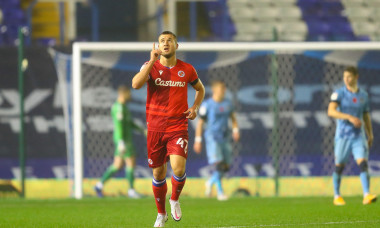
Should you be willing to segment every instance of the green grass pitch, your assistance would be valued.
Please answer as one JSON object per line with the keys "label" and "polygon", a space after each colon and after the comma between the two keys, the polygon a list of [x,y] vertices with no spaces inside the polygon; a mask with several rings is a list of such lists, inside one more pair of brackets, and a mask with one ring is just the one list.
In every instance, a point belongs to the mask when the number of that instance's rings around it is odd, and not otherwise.
{"label": "green grass pitch", "polygon": [[[224,202],[220,202],[215,199],[203,199],[182,197],[180,201],[183,213],[181,222],[176,222],[170,217],[165,227],[380,227],[380,202],[364,206],[361,202],[361,197],[345,197],[347,205],[339,207],[333,206],[331,197],[275,198],[256,198],[252,197],[234,198]],[[156,217],[156,210],[153,198],[134,200],[126,198],[107,198],[103,199],[91,198],[80,200],[69,199],[65,200],[33,200],[11,199],[0,199],[0,227],[152,227]],[[170,207],[167,202],[167,209],[170,213]]]}

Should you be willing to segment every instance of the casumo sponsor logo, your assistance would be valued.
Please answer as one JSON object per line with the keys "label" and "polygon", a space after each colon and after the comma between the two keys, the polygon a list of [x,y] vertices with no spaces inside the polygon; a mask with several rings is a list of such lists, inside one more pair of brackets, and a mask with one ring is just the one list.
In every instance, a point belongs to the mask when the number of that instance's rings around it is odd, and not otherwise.
{"label": "casumo sponsor logo", "polygon": [[175,81],[169,80],[170,81],[161,80],[161,78],[158,78],[155,80],[155,84],[159,86],[163,86],[180,87],[185,87],[186,83],[184,82],[179,81]]}

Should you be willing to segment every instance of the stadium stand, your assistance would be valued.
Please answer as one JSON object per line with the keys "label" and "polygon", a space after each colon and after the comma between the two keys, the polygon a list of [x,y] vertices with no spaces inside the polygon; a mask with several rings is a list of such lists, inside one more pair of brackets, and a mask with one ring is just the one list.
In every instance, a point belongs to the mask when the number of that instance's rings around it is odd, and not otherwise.
{"label": "stadium stand", "polygon": [[379,40],[380,36],[379,27],[380,29],[379,17],[380,19],[380,0],[372,0],[368,1],[358,0],[342,0],[342,5],[343,3],[345,9],[343,13],[348,19],[351,23],[354,34],[359,37],[364,37],[368,40]]}
{"label": "stadium stand", "polygon": [[2,13],[2,19],[0,22],[0,45],[14,45],[17,39],[18,35],[18,26],[26,26],[26,18],[24,13],[20,6],[20,0],[0,0],[0,10]]}
{"label": "stadium stand", "polygon": [[307,32],[307,28],[304,21],[302,19],[302,12],[296,5],[296,0],[281,0],[277,1],[263,0],[254,0],[252,1],[238,1],[240,4],[236,4],[237,1],[228,1],[229,10],[231,17],[235,24],[237,32],[233,39],[237,41],[259,41],[272,40],[274,36],[274,29],[276,29],[278,34],[279,40],[290,41],[300,41],[305,39]]}
{"label": "stadium stand", "polygon": [[[209,3],[205,3],[208,10],[212,30],[216,36],[223,37],[223,31],[229,40],[240,41],[270,41],[274,39],[274,28],[277,32],[277,40],[282,41],[361,41],[377,40],[380,36],[379,27],[380,0],[370,0],[372,1],[356,0],[228,0]],[[223,30],[221,20],[224,16],[224,11],[227,12],[227,30]],[[225,2],[227,7],[223,8]]]}
{"label": "stadium stand", "polygon": [[[235,25],[231,18],[229,14],[228,7],[228,5],[226,8],[226,1],[218,1],[216,2],[206,2],[204,3],[208,12],[208,15],[211,29],[213,34],[216,36],[215,39],[230,40],[232,40],[233,35],[236,34],[236,30]],[[244,5],[245,2],[250,2],[245,0],[240,0],[235,2],[238,5]],[[226,14],[224,13],[226,10]]]}

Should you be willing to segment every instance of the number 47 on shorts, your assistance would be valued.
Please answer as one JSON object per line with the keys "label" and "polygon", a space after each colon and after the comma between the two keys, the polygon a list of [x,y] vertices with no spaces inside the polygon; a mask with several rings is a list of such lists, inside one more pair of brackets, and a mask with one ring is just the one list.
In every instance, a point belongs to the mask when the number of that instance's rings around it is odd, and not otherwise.
{"label": "number 47 on shorts", "polygon": [[185,149],[184,150],[185,154],[187,154],[188,146],[188,141],[187,139],[179,138],[176,143],[176,144],[182,146],[180,147]]}

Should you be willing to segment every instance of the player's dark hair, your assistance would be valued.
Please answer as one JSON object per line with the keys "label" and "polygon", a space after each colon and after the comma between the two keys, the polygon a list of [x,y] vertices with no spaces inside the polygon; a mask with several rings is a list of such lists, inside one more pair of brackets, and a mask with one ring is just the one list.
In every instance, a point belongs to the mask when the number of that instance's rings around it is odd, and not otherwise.
{"label": "player's dark hair", "polygon": [[172,35],[177,43],[177,37],[173,32],[169,31],[164,31],[158,36],[160,37],[162,35]]}
{"label": "player's dark hair", "polygon": [[131,89],[127,86],[123,84],[118,86],[118,91],[119,93],[124,92],[129,92],[130,90]]}
{"label": "player's dark hair", "polygon": [[349,67],[346,67],[344,71],[347,72],[351,73],[352,75],[357,76],[358,74],[358,69],[356,67],[352,66],[347,66]]}
{"label": "player's dark hair", "polygon": [[215,79],[217,80],[212,80],[210,83],[211,87],[216,86],[214,85],[220,84],[226,86],[226,83],[223,81],[219,79]]}

